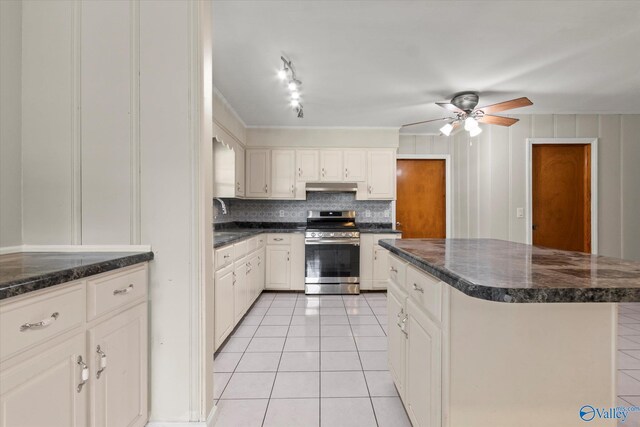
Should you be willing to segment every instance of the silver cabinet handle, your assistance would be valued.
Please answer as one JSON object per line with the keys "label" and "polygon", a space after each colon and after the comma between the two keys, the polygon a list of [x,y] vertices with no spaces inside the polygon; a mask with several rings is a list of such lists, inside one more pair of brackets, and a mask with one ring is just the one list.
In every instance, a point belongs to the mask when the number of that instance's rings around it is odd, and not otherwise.
{"label": "silver cabinet handle", "polygon": [[349,177],[348,176],[348,170],[349,169],[345,168],[345,178]]}
{"label": "silver cabinet handle", "polygon": [[287,261],[290,261],[290,252],[287,252]]}
{"label": "silver cabinet handle", "polygon": [[302,175],[302,169],[300,168],[298,168],[298,176],[301,177]]}
{"label": "silver cabinet handle", "polygon": [[98,345],[96,349],[96,353],[98,354],[99,358],[99,369],[96,373],[96,378],[99,379],[102,373],[107,367],[107,357],[106,353],[102,350],[100,345]]}
{"label": "silver cabinet handle", "polygon": [[368,193],[371,194],[372,192],[372,186],[369,185],[368,188]]}
{"label": "silver cabinet handle", "polygon": [[258,266],[262,265],[261,264],[261,257],[258,257]]}
{"label": "silver cabinet handle", "polygon": [[83,386],[85,385],[89,378],[89,372],[88,368],[86,364],[83,360],[82,356],[78,356],[77,360],[77,364],[81,367],[81,380],[76,389],[79,394],[82,390]]}
{"label": "silver cabinet handle", "polygon": [[233,272],[232,273],[232,278],[233,276],[232,284],[235,285],[236,281],[236,275],[235,271]]}
{"label": "silver cabinet handle", "polygon": [[419,292],[424,293],[424,289],[420,287],[415,283],[413,283],[413,290]]}
{"label": "silver cabinet handle", "polygon": [[323,178],[326,174],[325,169],[325,168],[323,168],[321,169],[322,173]]}
{"label": "silver cabinet handle", "polygon": [[406,337],[408,337],[408,333],[406,332],[405,327],[408,316],[408,315],[405,314],[404,318],[397,323],[397,325]]}
{"label": "silver cabinet handle", "polygon": [[264,189],[265,193],[268,193],[268,186],[266,183]]}
{"label": "silver cabinet handle", "polygon": [[25,331],[33,328],[37,328],[46,327],[50,325],[55,321],[56,321],[59,316],[59,312],[53,312],[49,318],[41,320],[41,321],[33,323],[25,323],[20,326],[20,331],[23,332]]}
{"label": "silver cabinet handle", "polygon": [[237,186],[237,190],[239,193],[240,189],[240,184],[238,181]]}
{"label": "silver cabinet handle", "polygon": [[398,271],[395,267],[391,266],[390,269],[390,271],[394,273],[398,273]]}
{"label": "silver cabinet handle", "polygon": [[223,260],[224,258],[225,260],[229,258],[230,256],[230,254],[227,254],[223,256]]}
{"label": "silver cabinet handle", "polygon": [[281,238],[275,238],[272,240],[277,241],[282,241],[285,239]]}
{"label": "silver cabinet handle", "polygon": [[295,193],[295,187],[293,184],[291,187],[291,192],[294,193]]}
{"label": "silver cabinet handle", "polygon": [[115,295],[126,294],[130,292],[134,289],[134,285],[132,284],[131,284],[125,288],[121,289],[118,289],[113,291],[113,295]]}

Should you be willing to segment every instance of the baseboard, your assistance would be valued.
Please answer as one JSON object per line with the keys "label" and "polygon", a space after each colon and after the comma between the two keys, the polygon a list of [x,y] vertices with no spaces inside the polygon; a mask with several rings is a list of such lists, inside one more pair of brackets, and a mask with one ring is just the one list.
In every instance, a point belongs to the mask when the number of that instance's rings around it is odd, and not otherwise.
{"label": "baseboard", "polygon": [[214,405],[206,421],[192,422],[171,422],[151,421],[147,423],[145,427],[212,427],[215,420],[217,416],[217,405]]}
{"label": "baseboard", "polygon": [[23,252],[147,252],[151,251],[151,245],[22,245],[20,246],[4,247],[0,248],[0,255]]}

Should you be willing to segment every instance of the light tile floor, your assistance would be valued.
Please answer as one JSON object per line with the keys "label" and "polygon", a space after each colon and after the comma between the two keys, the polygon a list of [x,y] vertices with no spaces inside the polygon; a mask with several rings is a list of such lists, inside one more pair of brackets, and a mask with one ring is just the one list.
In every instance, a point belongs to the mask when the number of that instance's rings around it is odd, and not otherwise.
{"label": "light tile floor", "polygon": [[[617,404],[620,406],[640,406],[640,303],[621,303],[619,306],[618,329],[618,381],[617,388],[618,400]],[[640,427],[640,413],[630,413],[625,423],[619,422],[618,426],[635,427]]]}
{"label": "light tile floor", "polygon": [[215,374],[214,383],[218,409],[217,427],[239,426],[316,427],[411,427],[410,423],[398,395],[387,368],[386,307],[386,293],[374,293],[351,296],[308,296],[296,293],[263,293],[256,302],[215,357],[214,366]]}

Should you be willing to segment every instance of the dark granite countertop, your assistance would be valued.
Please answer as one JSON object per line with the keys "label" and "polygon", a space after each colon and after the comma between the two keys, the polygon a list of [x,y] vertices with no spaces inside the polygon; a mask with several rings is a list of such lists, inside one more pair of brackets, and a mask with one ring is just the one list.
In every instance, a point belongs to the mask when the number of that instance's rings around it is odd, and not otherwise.
{"label": "dark granite countertop", "polygon": [[380,245],[401,258],[466,294],[472,297],[491,301],[517,303],[626,302],[640,302],[640,263],[595,255],[557,250],[493,239],[403,239],[399,240],[381,240]]}
{"label": "dark granite countertop", "polygon": [[153,252],[20,252],[11,254],[0,255],[0,300],[71,281],[151,260],[155,257]]}

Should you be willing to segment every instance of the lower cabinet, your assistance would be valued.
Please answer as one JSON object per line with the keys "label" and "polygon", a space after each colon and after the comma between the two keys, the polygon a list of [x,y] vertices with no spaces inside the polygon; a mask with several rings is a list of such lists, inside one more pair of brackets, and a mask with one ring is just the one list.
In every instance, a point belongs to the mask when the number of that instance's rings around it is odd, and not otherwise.
{"label": "lower cabinet", "polygon": [[[146,424],[148,416],[148,383],[147,379],[148,359],[147,263],[132,266],[0,301],[0,325],[2,329],[2,345],[20,345],[20,351],[9,353],[0,360],[0,427],[41,427],[125,426],[141,427]],[[81,320],[65,330],[65,318],[73,317],[77,313],[81,314]],[[4,340],[14,332],[18,334],[15,340]],[[64,304],[70,297],[76,303],[71,306]],[[97,317],[91,308],[97,302]]]}
{"label": "lower cabinet", "polygon": [[384,239],[394,239],[401,238],[401,235],[396,233],[362,233],[360,239],[360,288],[364,290],[382,290],[387,289],[387,284],[389,273],[389,259],[388,251],[378,245],[378,241]]}
{"label": "lower cabinet", "polygon": [[405,328],[407,318],[406,311],[406,295],[395,283],[390,283],[387,295],[388,335],[388,354],[389,370],[398,390],[400,397],[404,399],[405,395],[406,353],[406,342],[407,334]]}
{"label": "lower cabinet", "polygon": [[233,329],[234,325],[234,278],[235,274],[234,269],[234,265],[229,265],[215,273],[215,293],[214,297],[215,315],[215,348],[219,347]]}
{"label": "lower cabinet", "polygon": [[85,335],[83,331],[56,345],[48,346],[34,356],[26,358],[14,366],[0,371],[0,426],[5,427],[23,426],[78,427],[86,426],[88,410],[87,399],[87,390],[84,386],[80,391],[77,390],[78,384],[82,382],[82,365],[78,364],[79,357],[86,364],[86,354]]}
{"label": "lower cabinet", "polygon": [[248,274],[250,270],[248,264],[248,262],[244,257],[235,262],[233,276],[233,291],[234,295],[233,299],[234,315],[232,327],[240,321],[247,309],[248,297]]}
{"label": "lower cabinet", "polygon": [[304,235],[301,233],[279,233],[275,234],[269,234],[267,238],[266,259],[266,277],[265,288],[276,290],[304,290],[305,273],[304,272]]}
{"label": "lower cabinet", "polygon": [[287,290],[291,288],[291,248],[287,245],[268,245],[266,252],[267,263],[266,268],[266,288],[268,289]]}
{"label": "lower cabinet", "polygon": [[91,380],[89,384],[91,427],[144,426],[147,418],[147,311],[147,304],[143,303],[99,324],[88,331],[90,368],[89,373]]}

